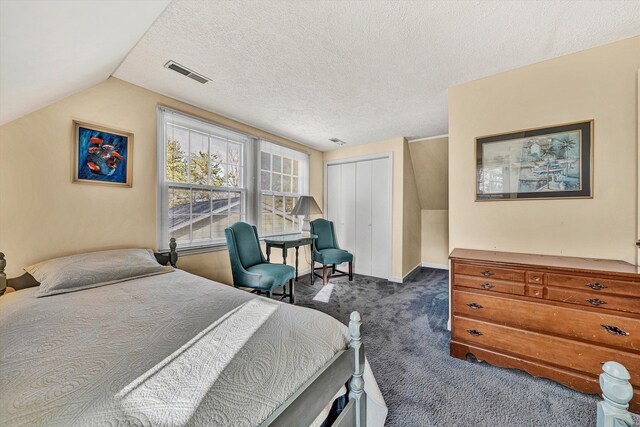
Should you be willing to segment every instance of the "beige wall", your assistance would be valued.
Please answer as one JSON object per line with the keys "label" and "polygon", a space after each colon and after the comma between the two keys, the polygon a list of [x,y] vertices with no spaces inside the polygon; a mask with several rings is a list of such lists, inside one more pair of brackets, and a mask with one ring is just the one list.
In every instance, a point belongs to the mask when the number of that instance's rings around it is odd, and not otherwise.
{"label": "beige wall", "polygon": [[[156,247],[156,105],[161,104],[243,131],[310,152],[311,194],[322,204],[323,166],[321,153],[251,127],[183,103],[114,78],[110,78],[104,82],[0,127],[0,247],[8,261],[7,272],[10,277],[20,274],[23,267],[39,260],[97,249],[128,247]],[[75,184],[71,183],[72,155],[72,119],[90,122],[134,133],[133,188],[126,188]],[[226,283],[231,283],[228,254],[225,250],[182,257],[178,265],[185,270]],[[302,263],[301,270],[309,269]]]}
{"label": "beige wall", "polygon": [[409,143],[409,146],[421,208],[422,231],[421,236],[421,263],[435,266],[444,267],[448,265],[448,255],[449,251],[448,236],[448,136],[431,138]]}
{"label": "beige wall", "polygon": [[[449,210],[450,247],[488,249],[546,254],[608,258],[636,263],[637,209],[638,81],[637,74],[640,67],[640,36],[630,39],[540,63],[454,87],[449,90]],[[594,199],[479,202],[474,202],[475,178],[474,137],[585,120],[595,120],[594,153]]]}
{"label": "beige wall", "polygon": [[449,235],[448,218],[448,210],[426,209],[422,211],[422,248],[421,252],[422,258],[422,263],[433,267],[448,268],[448,257],[449,253],[448,244]]}
{"label": "beige wall", "polygon": [[404,139],[403,146],[403,247],[403,276],[406,275],[422,263],[421,248],[422,226],[420,202],[416,183],[416,179],[410,153],[409,144]]}

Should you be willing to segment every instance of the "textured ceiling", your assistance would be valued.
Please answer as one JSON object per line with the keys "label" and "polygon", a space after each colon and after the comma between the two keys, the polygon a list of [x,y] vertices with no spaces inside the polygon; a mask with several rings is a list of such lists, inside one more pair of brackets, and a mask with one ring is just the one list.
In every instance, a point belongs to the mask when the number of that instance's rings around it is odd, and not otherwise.
{"label": "textured ceiling", "polygon": [[[420,137],[447,133],[447,88],[453,85],[558,56],[640,34],[640,1],[476,1],[472,2],[444,1],[213,1],[173,0],[116,71],[117,77],[323,150],[337,148],[328,138],[337,137],[353,145],[399,136]],[[214,80],[204,86],[163,67],[170,58]]]}
{"label": "textured ceiling", "polygon": [[130,50],[167,5],[170,0],[139,0],[135,1],[111,0],[0,0],[0,125],[13,120],[71,94],[101,82],[111,75]]}

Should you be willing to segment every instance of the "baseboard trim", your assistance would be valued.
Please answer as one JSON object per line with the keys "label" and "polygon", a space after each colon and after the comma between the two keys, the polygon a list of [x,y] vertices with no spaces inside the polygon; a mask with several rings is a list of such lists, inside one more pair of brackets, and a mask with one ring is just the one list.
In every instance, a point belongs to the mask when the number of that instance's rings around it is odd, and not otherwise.
{"label": "baseboard trim", "polygon": [[437,264],[425,262],[422,262],[421,266],[423,267],[437,269],[445,270],[449,270],[449,266],[446,264]]}
{"label": "baseboard trim", "polygon": [[388,280],[391,282],[398,283],[403,283],[409,276],[413,274],[419,269],[422,267],[422,264],[419,264],[414,267],[406,274],[402,277],[394,276],[390,276]]}

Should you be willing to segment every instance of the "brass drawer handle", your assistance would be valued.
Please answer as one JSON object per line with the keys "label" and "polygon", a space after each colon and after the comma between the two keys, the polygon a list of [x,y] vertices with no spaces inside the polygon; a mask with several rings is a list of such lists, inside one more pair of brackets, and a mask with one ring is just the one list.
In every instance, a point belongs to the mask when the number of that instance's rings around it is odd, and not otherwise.
{"label": "brass drawer handle", "polygon": [[482,336],[484,334],[479,331],[475,329],[470,329],[466,331],[470,334],[470,335],[478,337],[478,336]]}
{"label": "brass drawer handle", "polygon": [[479,285],[484,289],[488,290],[493,288],[494,286],[489,283],[486,283]]}
{"label": "brass drawer handle", "polygon": [[593,282],[585,285],[586,286],[594,290],[599,290],[608,288],[609,287],[598,282]]}
{"label": "brass drawer handle", "polygon": [[584,300],[589,303],[593,306],[598,306],[602,305],[607,304],[606,302],[597,298],[593,298],[589,299]]}
{"label": "brass drawer handle", "polygon": [[490,277],[495,275],[496,274],[488,270],[485,271],[481,272],[482,275],[486,277]]}
{"label": "brass drawer handle", "polygon": [[627,332],[621,329],[616,326],[601,324],[602,327],[609,333],[613,335],[620,336],[628,336],[631,335]]}
{"label": "brass drawer handle", "polygon": [[473,303],[465,304],[469,307],[474,310],[475,310],[483,308],[484,307],[474,302]]}

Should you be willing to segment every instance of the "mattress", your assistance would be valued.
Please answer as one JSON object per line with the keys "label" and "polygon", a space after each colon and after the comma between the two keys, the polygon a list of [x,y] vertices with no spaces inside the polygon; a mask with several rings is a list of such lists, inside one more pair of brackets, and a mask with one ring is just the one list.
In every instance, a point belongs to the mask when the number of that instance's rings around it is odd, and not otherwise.
{"label": "mattress", "polygon": [[[35,298],[37,287],[6,294],[0,301],[0,424],[5,425],[133,425],[257,426],[340,350],[347,347],[348,327],[320,312],[256,296],[176,269],[170,273],[127,281],[102,287],[42,298]],[[365,372],[369,425],[383,425],[387,409],[368,365]]]}

